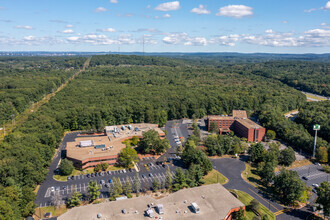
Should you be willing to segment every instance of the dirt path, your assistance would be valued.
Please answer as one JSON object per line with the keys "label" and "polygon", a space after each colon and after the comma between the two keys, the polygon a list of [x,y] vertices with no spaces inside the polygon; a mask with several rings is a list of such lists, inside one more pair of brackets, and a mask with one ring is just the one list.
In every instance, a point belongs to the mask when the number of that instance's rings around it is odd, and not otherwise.
{"label": "dirt path", "polygon": [[68,81],[59,86],[56,91],[47,95],[44,97],[39,101],[33,104],[27,109],[23,112],[15,117],[12,121],[11,123],[4,124],[3,127],[4,129],[0,131],[0,142],[2,142],[5,136],[11,133],[17,127],[25,122],[32,113],[38,111],[39,108],[46,103],[61,90],[66,87],[67,84],[73,80],[82,72],[86,70],[86,69],[89,65],[91,58],[88,58],[85,62],[82,69],[81,69],[68,79]]}

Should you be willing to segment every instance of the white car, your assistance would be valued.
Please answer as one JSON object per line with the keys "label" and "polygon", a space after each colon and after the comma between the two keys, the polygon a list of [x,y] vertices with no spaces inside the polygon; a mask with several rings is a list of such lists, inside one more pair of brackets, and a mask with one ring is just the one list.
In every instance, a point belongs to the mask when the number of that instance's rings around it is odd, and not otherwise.
{"label": "white car", "polygon": [[123,172],[126,173],[126,171],[127,170],[123,169]]}
{"label": "white car", "polygon": [[56,190],[54,189],[56,188],[52,187],[50,188],[51,192],[54,192]]}
{"label": "white car", "polygon": [[319,187],[319,185],[315,183],[311,185],[314,187],[317,188]]}

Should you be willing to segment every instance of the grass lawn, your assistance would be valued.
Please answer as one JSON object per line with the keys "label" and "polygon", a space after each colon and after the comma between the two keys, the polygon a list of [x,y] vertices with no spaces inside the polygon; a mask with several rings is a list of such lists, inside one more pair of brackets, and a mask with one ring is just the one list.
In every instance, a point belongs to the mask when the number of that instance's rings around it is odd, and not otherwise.
{"label": "grass lawn", "polygon": [[[309,160],[305,159],[306,160],[301,160],[297,161],[299,160],[294,161],[292,165],[288,167],[284,167],[287,169],[291,169],[304,166],[310,165],[313,163]],[[275,173],[276,172],[280,171],[282,167],[281,166],[277,166],[275,169]]]}
{"label": "grass lawn", "polygon": [[213,169],[213,170],[203,177],[204,182],[205,180],[205,185],[217,183],[223,184],[222,185],[228,182],[228,179],[223,175],[217,171]]}
{"label": "grass lawn", "polygon": [[[248,206],[250,203],[254,198],[248,194],[242,191],[236,190],[230,190],[230,191],[235,193],[238,197],[239,200],[246,206]],[[274,214],[268,209],[264,206],[265,205],[260,204],[260,207],[258,211],[261,216],[268,215],[269,219],[273,219],[274,220],[276,219]],[[254,212],[249,209],[249,208],[250,207],[246,207],[246,215],[247,219],[253,219],[254,216],[256,216]]]}
{"label": "grass lawn", "polygon": [[36,219],[43,219],[45,214],[49,212],[53,213],[52,214],[52,216],[58,216],[66,212],[67,210],[66,206],[65,205],[60,207],[56,209],[55,208],[54,206],[53,206],[38,208],[35,209],[35,213],[33,217]]}
{"label": "grass lawn", "polygon": [[260,185],[260,178],[261,180],[260,176],[259,176],[255,174],[256,170],[256,168],[252,167],[251,164],[247,163],[245,163],[246,168],[245,169],[242,173],[242,178],[246,181],[248,182],[255,187],[261,186]]}

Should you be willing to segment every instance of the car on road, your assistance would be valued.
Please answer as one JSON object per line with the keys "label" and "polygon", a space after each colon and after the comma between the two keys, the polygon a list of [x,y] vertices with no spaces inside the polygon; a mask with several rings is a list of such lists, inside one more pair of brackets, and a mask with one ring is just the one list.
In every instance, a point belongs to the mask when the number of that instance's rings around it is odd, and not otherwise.
{"label": "car on road", "polygon": [[107,181],[110,183],[112,183],[112,180],[110,179]]}

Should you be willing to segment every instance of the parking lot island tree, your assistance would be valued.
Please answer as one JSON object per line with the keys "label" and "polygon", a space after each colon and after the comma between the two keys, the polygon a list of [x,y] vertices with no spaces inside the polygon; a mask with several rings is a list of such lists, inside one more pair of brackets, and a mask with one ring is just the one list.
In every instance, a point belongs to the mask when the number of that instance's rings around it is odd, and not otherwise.
{"label": "parking lot island tree", "polygon": [[169,168],[167,168],[166,172],[165,187],[168,191],[171,191],[172,190],[172,186],[173,182],[172,176]]}
{"label": "parking lot island tree", "polygon": [[128,168],[132,166],[133,164],[133,162],[138,162],[138,157],[137,153],[135,149],[130,147],[125,147],[127,148],[122,149],[120,153],[119,152],[118,160],[118,164],[126,168]]}
{"label": "parking lot island tree", "polygon": [[123,192],[127,197],[131,197],[132,189],[132,185],[129,177],[127,175],[125,182],[125,184],[124,182],[122,189],[123,187]]}
{"label": "parking lot island tree", "polygon": [[63,159],[63,161],[62,159],[59,167],[60,174],[65,176],[69,175],[73,172],[74,168],[72,161],[71,161],[67,159]]}
{"label": "parking lot island tree", "polygon": [[298,200],[302,195],[305,189],[305,185],[299,177],[299,176],[296,171],[286,170],[287,169],[282,169],[279,174],[279,175],[275,177],[274,182],[274,190],[279,199],[286,205],[292,204]]}
{"label": "parking lot island tree", "polygon": [[137,174],[136,173],[136,177],[133,182],[132,189],[135,194],[136,192],[137,197],[138,196],[141,188],[141,183],[139,179],[139,175]]}
{"label": "parking lot island tree", "polygon": [[89,197],[90,201],[92,202],[97,199],[99,198],[100,194],[100,188],[102,188],[98,185],[96,180],[94,181],[90,181],[88,185],[88,189]]}
{"label": "parking lot island tree", "polygon": [[81,193],[76,191],[76,193],[75,191],[69,199],[68,197],[66,204],[68,208],[72,208],[76,206],[79,206],[81,203],[82,194]]}

